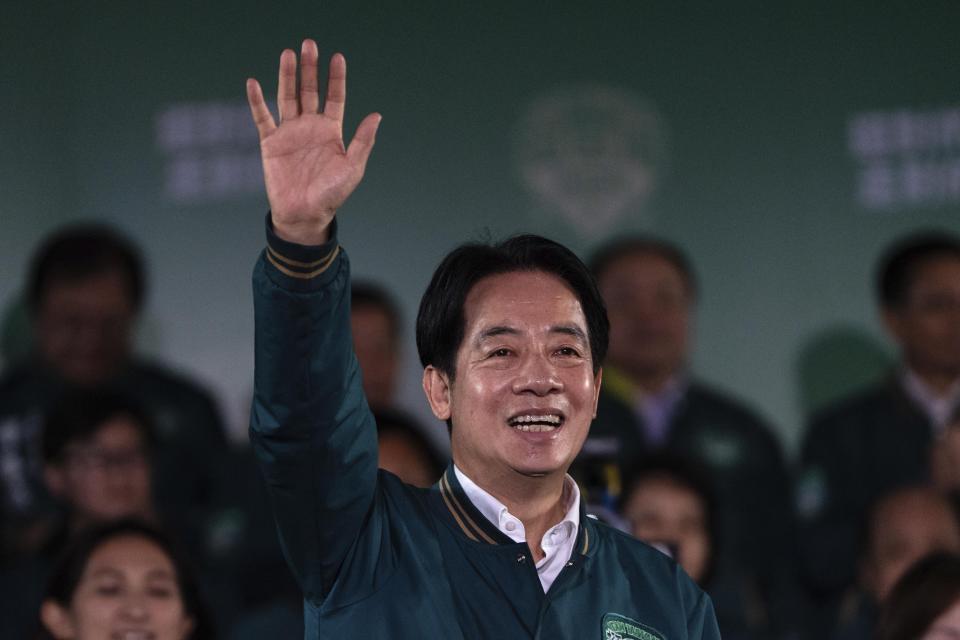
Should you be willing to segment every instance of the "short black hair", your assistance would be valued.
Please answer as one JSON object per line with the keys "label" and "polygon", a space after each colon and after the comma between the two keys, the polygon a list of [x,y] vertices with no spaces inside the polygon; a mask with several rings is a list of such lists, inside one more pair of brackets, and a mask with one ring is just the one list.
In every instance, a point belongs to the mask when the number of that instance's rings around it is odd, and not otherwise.
{"label": "short black hair", "polygon": [[[70,605],[90,558],[104,544],[114,539],[128,536],[145,538],[163,551],[170,560],[173,567],[185,614],[193,620],[193,631],[188,635],[188,640],[210,640],[215,637],[211,616],[201,596],[198,582],[183,553],[163,531],[138,519],[123,519],[111,523],[82,531],[66,547],[56,563],[47,585],[45,600],[51,600],[66,608]],[[40,636],[45,639],[53,637],[45,628]]]}
{"label": "short black hair", "polygon": [[636,255],[653,255],[666,261],[680,274],[685,283],[688,292],[692,298],[696,298],[698,291],[698,280],[691,261],[687,255],[679,246],[661,238],[647,235],[633,235],[620,237],[602,245],[593,252],[588,263],[598,283],[614,263],[623,258]]}
{"label": "short black hair", "polygon": [[703,580],[703,584],[708,584],[713,575],[722,542],[720,532],[716,490],[707,469],[691,458],[670,452],[658,452],[641,456],[626,466],[623,482],[623,492],[620,498],[621,513],[634,494],[644,482],[656,479],[664,479],[689,491],[698,497],[703,507],[707,534],[710,540],[711,552]]}
{"label": "short black hair", "polygon": [[116,417],[129,417],[139,431],[143,442],[149,452],[156,445],[156,438],[152,420],[140,404],[126,394],[106,389],[74,389],[66,392],[46,415],[42,438],[42,452],[44,461],[49,464],[58,464],[63,461],[63,455],[70,444],[91,439],[105,423]]}
{"label": "short black hair", "polygon": [[456,355],[465,335],[465,302],[470,291],[481,279],[505,273],[541,271],[557,277],[570,287],[581,305],[586,320],[594,374],[599,371],[608,348],[609,324],[604,303],[590,271],[574,253],[559,243],[537,235],[526,234],[512,237],[496,244],[470,243],[459,246],[446,256],[436,270],[421,300],[416,324],[416,342],[421,363],[425,367],[432,365],[454,380]]}
{"label": "short black hair", "polygon": [[881,640],[914,640],[923,636],[938,617],[960,600],[960,555],[943,552],[936,552],[920,560],[907,570],[893,588],[881,612],[879,620],[877,637]]}
{"label": "short black hair", "polygon": [[900,238],[886,248],[878,261],[876,271],[876,293],[879,304],[884,308],[893,309],[901,308],[907,303],[910,291],[921,267],[930,261],[941,258],[951,258],[960,260],[960,237],[949,232],[937,230],[926,230],[913,233]]}
{"label": "short black hair", "polygon": [[372,307],[383,312],[387,318],[390,326],[391,337],[395,342],[401,337],[402,327],[402,315],[394,296],[384,287],[371,281],[363,280],[356,280],[351,283],[351,308],[355,309],[359,307]]}
{"label": "short black hair", "polygon": [[64,282],[79,282],[115,270],[123,274],[127,284],[129,298],[135,311],[141,308],[145,293],[145,270],[140,253],[133,243],[111,227],[98,223],[78,223],[60,229],[44,240],[32,258],[27,280],[27,299],[30,310],[35,313],[38,309],[45,293],[52,284]]}

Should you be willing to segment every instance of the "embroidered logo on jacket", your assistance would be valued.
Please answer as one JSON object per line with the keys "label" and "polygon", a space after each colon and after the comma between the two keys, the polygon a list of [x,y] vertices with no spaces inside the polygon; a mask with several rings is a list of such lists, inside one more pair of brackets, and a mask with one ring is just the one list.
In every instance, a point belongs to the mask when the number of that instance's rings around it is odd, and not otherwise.
{"label": "embroidered logo on jacket", "polygon": [[636,621],[616,613],[606,613],[602,621],[602,640],[666,640],[659,632]]}

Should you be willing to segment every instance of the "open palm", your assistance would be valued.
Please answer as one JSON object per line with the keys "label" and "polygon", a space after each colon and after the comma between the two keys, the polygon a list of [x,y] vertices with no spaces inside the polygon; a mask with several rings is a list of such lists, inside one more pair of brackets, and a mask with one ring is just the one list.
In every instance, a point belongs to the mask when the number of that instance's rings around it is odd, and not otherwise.
{"label": "open palm", "polygon": [[342,129],[345,100],[346,63],[342,55],[336,53],[330,61],[327,93],[323,111],[320,111],[317,75],[318,50],[315,41],[305,39],[301,52],[299,93],[297,89],[297,61],[294,51],[286,50],[280,55],[278,93],[279,126],[274,120],[266,105],[260,85],[254,78],[247,81],[247,96],[259,135],[266,188],[275,231],[285,239],[302,244],[319,244],[327,240],[327,231],[336,211],[356,188],[363,175],[381,117],[372,113],[361,122],[349,146],[344,145]]}

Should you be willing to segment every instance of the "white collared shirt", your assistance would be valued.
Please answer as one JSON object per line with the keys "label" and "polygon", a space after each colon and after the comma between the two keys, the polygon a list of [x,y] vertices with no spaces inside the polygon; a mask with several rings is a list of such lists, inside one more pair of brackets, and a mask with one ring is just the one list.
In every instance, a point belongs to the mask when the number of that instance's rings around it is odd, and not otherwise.
{"label": "white collared shirt", "polygon": [[[567,497],[566,513],[561,521],[546,531],[541,541],[544,557],[535,564],[545,594],[572,555],[578,532],[580,520],[580,494],[578,486],[571,476],[566,475],[564,480],[566,489],[564,493]],[[454,472],[467,497],[482,515],[510,539],[518,543],[527,542],[523,523],[508,511],[507,507],[471,480],[454,465]]]}
{"label": "white collared shirt", "polygon": [[911,369],[904,369],[900,379],[908,396],[918,404],[931,421],[936,435],[942,434],[960,407],[960,380],[955,381],[945,394],[937,394],[917,375]]}

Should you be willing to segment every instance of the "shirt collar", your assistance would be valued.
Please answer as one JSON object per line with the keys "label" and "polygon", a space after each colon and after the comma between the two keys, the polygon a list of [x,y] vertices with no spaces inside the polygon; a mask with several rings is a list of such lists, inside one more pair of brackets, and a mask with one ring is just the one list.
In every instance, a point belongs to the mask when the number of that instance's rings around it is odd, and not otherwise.
{"label": "shirt collar", "polygon": [[[516,542],[522,542],[526,541],[522,525],[517,517],[509,512],[508,508],[502,503],[467,477],[457,466],[453,465],[454,472],[463,492],[484,518],[510,539]],[[567,501],[565,514],[561,521],[550,527],[552,529],[558,525],[565,525],[569,538],[575,539],[580,523],[580,492],[578,486],[571,476],[567,474],[564,479],[564,495]]]}
{"label": "shirt collar", "polygon": [[624,373],[619,369],[611,365],[604,366],[603,388],[629,406],[636,406],[641,402],[670,403],[674,404],[680,400],[690,386],[690,375],[687,369],[682,369],[669,379],[662,389],[654,393],[646,393],[638,386]]}
{"label": "shirt collar", "polygon": [[903,388],[909,397],[920,406],[931,421],[938,432],[944,429],[949,423],[960,406],[960,380],[955,381],[944,394],[938,394],[932,389],[912,370],[906,367],[902,370],[900,378]]}

